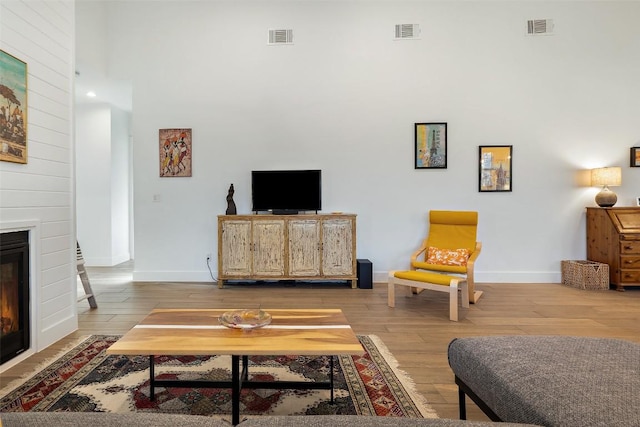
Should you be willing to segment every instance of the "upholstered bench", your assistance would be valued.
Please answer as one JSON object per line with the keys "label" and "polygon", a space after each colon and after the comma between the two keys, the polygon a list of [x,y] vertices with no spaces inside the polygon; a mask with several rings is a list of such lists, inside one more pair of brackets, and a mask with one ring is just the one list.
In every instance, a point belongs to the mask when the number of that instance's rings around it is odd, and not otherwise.
{"label": "upholstered bench", "polygon": [[460,419],[466,419],[465,400],[466,394],[494,421],[536,424],[546,426],[578,427],[601,426],[640,426],[640,344],[623,340],[600,338],[557,336],[497,336],[487,337],[458,338],[452,341],[448,349],[449,362],[459,389]]}
{"label": "upholstered bench", "polygon": [[469,308],[469,298],[468,287],[466,279],[462,277],[443,274],[420,271],[390,271],[388,278],[388,307],[395,307],[395,285],[401,285],[413,288],[425,289],[449,293],[449,306],[450,320],[454,321],[458,321],[458,290],[461,289],[461,303],[463,307]]}
{"label": "upholstered bench", "polygon": [[[212,417],[197,415],[185,415],[137,412],[132,414],[93,412],[23,412],[19,413],[0,413],[0,425],[4,427],[154,427],[230,427],[233,425],[223,416]],[[324,415],[300,415],[296,416],[254,416],[240,422],[239,427],[354,427],[513,427],[536,427],[519,424],[500,424],[488,422],[445,419],[403,418],[388,416]]]}

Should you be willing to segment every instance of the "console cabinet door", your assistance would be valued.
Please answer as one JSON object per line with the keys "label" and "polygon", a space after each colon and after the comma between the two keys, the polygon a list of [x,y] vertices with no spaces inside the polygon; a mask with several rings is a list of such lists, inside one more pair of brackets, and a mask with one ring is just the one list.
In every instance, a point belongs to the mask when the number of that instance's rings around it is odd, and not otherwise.
{"label": "console cabinet door", "polygon": [[247,220],[231,220],[229,221],[223,221],[220,228],[221,232],[221,251],[220,249],[222,274],[225,276],[249,276],[251,273],[251,226],[252,222]]}
{"label": "console cabinet door", "polygon": [[289,220],[289,236],[288,240],[289,248],[289,275],[298,277],[307,276],[320,276],[320,220],[315,220],[301,219],[299,220]]}
{"label": "console cabinet door", "polygon": [[354,274],[353,269],[353,245],[354,231],[351,219],[328,219],[323,221],[322,230],[322,276],[348,276]]}
{"label": "console cabinet door", "polygon": [[285,272],[284,258],[285,248],[285,222],[282,220],[254,220],[252,233],[253,237],[253,274],[257,276],[284,276]]}
{"label": "console cabinet door", "polygon": [[348,214],[340,215],[329,215],[222,215],[218,216],[218,285],[221,289],[227,280],[310,279],[349,280],[354,288],[356,284],[356,228],[355,215]]}

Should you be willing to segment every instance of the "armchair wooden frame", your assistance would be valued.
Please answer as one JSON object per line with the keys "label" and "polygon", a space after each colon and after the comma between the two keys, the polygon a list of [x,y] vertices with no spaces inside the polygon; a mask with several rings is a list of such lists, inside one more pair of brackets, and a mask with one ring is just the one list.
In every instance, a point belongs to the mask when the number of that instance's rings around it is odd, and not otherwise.
{"label": "armchair wooden frame", "polygon": [[[410,270],[417,271],[425,271],[441,273],[441,274],[456,275],[466,279],[468,286],[469,302],[476,303],[482,294],[482,291],[475,290],[474,271],[474,264],[481,252],[482,246],[482,242],[475,241],[475,247],[473,251],[470,255],[466,265],[466,272],[457,272],[449,271],[445,268],[441,269],[423,269],[415,266],[420,264],[419,256],[424,259],[429,246],[429,239],[427,238],[422,243],[420,247],[412,254],[410,262]],[[412,287],[412,291],[415,295],[423,290],[417,287]]]}
{"label": "armchair wooden frame", "polygon": [[395,307],[395,285],[409,286],[411,290],[418,289],[421,291],[426,289],[441,292],[445,292],[449,294],[449,317],[451,321],[459,321],[458,298],[458,294],[460,290],[461,307],[465,308],[469,308],[468,289],[468,285],[465,277],[456,277],[436,273],[420,272],[418,277],[413,277],[405,278],[408,272],[402,272],[390,271],[388,279],[388,307]]}

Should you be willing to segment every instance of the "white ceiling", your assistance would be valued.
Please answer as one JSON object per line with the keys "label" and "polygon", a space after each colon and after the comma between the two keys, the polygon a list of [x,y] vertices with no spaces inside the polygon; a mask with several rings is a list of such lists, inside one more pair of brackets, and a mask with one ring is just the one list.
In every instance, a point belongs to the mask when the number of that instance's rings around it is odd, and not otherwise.
{"label": "white ceiling", "polygon": [[[110,47],[108,28],[110,1],[99,1],[77,0],[76,5],[76,47],[75,51],[76,59],[75,98],[76,104],[97,103],[107,103],[126,111],[132,111],[132,86],[130,81],[114,79],[110,72],[109,61],[118,55],[109,55]],[[85,96],[88,91],[96,92],[96,97],[92,98]]]}
{"label": "white ceiling", "polygon": [[[75,100],[76,104],[107,103],[125,111],[132,112],[132,85],[130,81],[110,79],[109,77],[100,76],[89,68],[89,67],[76,66],[75,87]],[[86,95],[90,91],[94,92],[96,96],[91,98]]]}

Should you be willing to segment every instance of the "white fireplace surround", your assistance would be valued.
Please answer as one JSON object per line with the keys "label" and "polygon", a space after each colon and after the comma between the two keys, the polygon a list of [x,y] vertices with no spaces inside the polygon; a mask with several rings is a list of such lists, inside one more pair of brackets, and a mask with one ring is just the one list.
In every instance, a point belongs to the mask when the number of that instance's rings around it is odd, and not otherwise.
{"label": "white fireplace surround", "polygon": [[41,252],[40,243],[40,236],[41,222],[38,220],[23,220],[25,221],[5,222],[0,222],[0,233],[5,233],[21,231],[29,231],[29,273],[30,281],[29,285],[30,325],[30,345],[29,349],[1,365],[0,366],[0,373],[14,366],[40,350],[38,346],[39,341],[40,321],[38,314],[39,290],[41,281],[40,272],[40,256]]}

